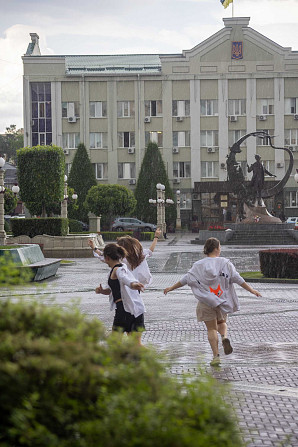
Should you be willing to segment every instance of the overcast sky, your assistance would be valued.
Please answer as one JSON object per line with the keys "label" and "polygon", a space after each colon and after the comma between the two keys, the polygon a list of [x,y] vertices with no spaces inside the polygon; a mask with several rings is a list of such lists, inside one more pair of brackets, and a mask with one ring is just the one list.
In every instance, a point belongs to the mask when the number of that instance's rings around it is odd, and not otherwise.
{"label": "overcast sky", "polygon": [[[22,63],[21,56],[25,53],[30,40],[29,32],[35,32],[39,35],[42,54],[114,54],[137,53],[179,53],[183,50],[192,48],[224,27],[222,17],[232,17],[232,5],[224,9],[219,0],[4,0],[0,1],[0,132],[4,132],[6,127],[16,123],[17,128],[23,127],[22,108]],[[298,0],[234,0],[234,17],[251,17],[249,26],[283,46],[298,50]]]}

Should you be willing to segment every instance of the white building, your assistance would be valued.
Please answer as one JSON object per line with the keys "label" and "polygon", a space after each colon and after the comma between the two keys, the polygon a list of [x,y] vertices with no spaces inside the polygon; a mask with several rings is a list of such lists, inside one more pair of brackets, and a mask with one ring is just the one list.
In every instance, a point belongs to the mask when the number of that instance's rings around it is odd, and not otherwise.
{"label": "white building", "polygon": [[[148,140],[158,142],[174,190],[180,189],[185,203],[182,218],[191,220],[192,214],[203,220],[218,221],[225,206],[235,218],[235,201],[225,186],[226,175],[225,162],[229,147],[242,135],[257,130],[264,130],[275,137],[274,146],[291,146],[295,159],[293,175],[298,165],[298,52],[282,47],[249,27],[249,18],[224,18],[224,28],[192,49],[176,54],[147,55],[49,56],[40,55],[37,34],[31,33],[31,42],[24,57],[24,129],[25,145],[52,144],[64,147],[68,170],[79,142],[86,144],[99,182],[118,183],[134,188]],[[280,180],[284,175],[289,162],[286,151],[272,149],[265,141],[250,137],[238,158],[245,173],[246,165],[253,163],[255,154],[259,153],[266,168]],[[298,201],[297,186],[292,175],[282,196],[271,200],[268,207],[289,215],[298,215]]]}

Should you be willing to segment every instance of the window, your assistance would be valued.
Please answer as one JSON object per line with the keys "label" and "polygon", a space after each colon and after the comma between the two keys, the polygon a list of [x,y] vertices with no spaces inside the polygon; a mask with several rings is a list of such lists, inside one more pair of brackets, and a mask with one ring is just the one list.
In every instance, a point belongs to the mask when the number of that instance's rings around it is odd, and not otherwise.
{"label": "window", "polygon": [[63,133],[62,137],[63,141],[63,148],[68,149],[74,149],[78,147],[79,141],[79,133]]}
{"label": "window", "polygon": [[160,100],[152,101],[146,100],[145,103],[145,116],[152,116],[150,117],[158,116],[162,116],[162,101]]}
{"label": "window", "polygon": [[288,208],[297,208],[298,206],[298,191],[285,191],[285,206]]}
{"label": "window", "polygon": [[184,117],[186,116],[190,116],[190,100],[173,100],[172,103],[172,116],[177,117],[175,116],[180,116]]}
{"label": "window", "polygon": [[79,117],[79,102],[62,102],[62,118],[77,117]]}
{"label": "window", "polygon": [[201,176],[205,178],[218,178],[218,171],[219,163],[217,162],[202,161],[201,164]]}
{"label": "window", "polygon": [[[261,160],[261,161],[263,165],[266,170],[272,173],[274,173],[275,166],[274,165],[274,161],[270,160]],[[272,177],[270,176],[269,175],[265,173],[265,177]]]}
{"label": "window", "polygon": [[118,163],[118,178],[121,179],[132,179],[136,178],[136,176],[135,163]]}
{"label": "window", "polygon": [[228,100],[228,115],[231,116],[237,116],[246,115],[246,100],[244,99],[230,99],[232,100]]}
{"label": "window", "polygon": [[[234,130],[228,132],[229,145],[230,147],[243,136],[247,133],[246,132],[245,130]],[[240,145],[241,147],[246,146],[246,140],[244,140],[244,142]]]}
{"label": "window", "polygon": [[107,179],[108,177],[108,164],[106,163],[96,163],[94,164],[95,170],[96,179]]}
{"label": "window", "polygon": [[211,116],[218,115],[218,100],[202,100],[200,101],[201,115],[206,116]]}
{"label": "window", "polygon": [[257,102],[257,111],[258,115],[273,115],[274,113],[274,100],[272,99],[258,99]]}
{"label": "window", "polygon": [[51,102],[51,83],[41,83],[31,83],[31,132],[32,146],[41,145],[50,145],[52,142],[52,125]]}
{"label": "window", "polygon": [[117,116],[120,117],[131,117],[135,116],[135,114],[134,101],[118,101],[117,106]]}
{"label": "window", "polygon": [[65,173],[68,177],[69,176],[71,169],[72,163],[65,163]]}
{"label": "window", "polygon": [[285,98],[285,114],[296,114],[298,110],[298,98]]}
{"label": "window", "polygon": [[180,208],[183,209],[190,209],[192,208],[192,204],[191,193],[181,193],[180,196]]}
{"label": "window", "polygon": [[190,162],[174,162],[173,165],[173,177],[178,178],[190,178],[191,175]]}
{"label": "window", "polygon": [[118,147],[122,148],[123,147],[131,147],[135,146],[135,132],[119,132],[118,135]]}
{"label": "window", "polygon": [[190,146],[190,131],[174,131],[173,134],[173,146],[183,147],[187,147]]}
{"label": "window", "polygon": [[[266,146],[270,145],[270,142],[268,138],[263,138],[257,137],[257,145],[260,146]],[[268,135],[272,135],[273,137],[274,131],[272,130],[265,129],[267,130],[261,130],[264,132]]]}
{"label": "window", "polygon": [[89,105],[89,110],[90,118],[99,118],[106,117],[107,115],[107,102],[103,101],[99,101],[95,102],[90,102]]}
{"label": "window", "polygon": [[105,132],[100,132],[96,133],[92,132],[89,135],[89,137],[90,149],[105,148],[107,148],[107,133]]}
{"label": "window", "polygon": [[293,145],[297,145],[298,143],[298,129],[285,129],[285,145],[289,145],[289,146]]}
{"label": "window", "polygon": [[162,147],[163,145],[163,135],[161,131],[155,131],[153,132],[145,132],[145,142],[146,146],[148,145],[149,141],[156,143],[158,146],[158,147]]}
{"label": "window", "polygon": [[206,131],[201,131],[201,147],[217,147],[218,145],[218,131],[212,130],[204,130]]}

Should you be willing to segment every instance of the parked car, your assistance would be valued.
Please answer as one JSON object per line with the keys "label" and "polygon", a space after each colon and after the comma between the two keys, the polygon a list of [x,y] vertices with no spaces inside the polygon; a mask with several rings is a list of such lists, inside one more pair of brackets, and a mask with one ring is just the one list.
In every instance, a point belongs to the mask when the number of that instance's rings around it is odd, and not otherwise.
{"label": "parked car", "polygon": [[298,217],[288,217],[286,223],[291,223],[293,224],[298,225]]}
{"label": "parked car", "polygon": [[155,231],[157,227],[153,224],[144,222],[135,218],[125,217],[117,217],[112,224],[112,231],[124,231],[135,230],[139,229],[143,231]]}

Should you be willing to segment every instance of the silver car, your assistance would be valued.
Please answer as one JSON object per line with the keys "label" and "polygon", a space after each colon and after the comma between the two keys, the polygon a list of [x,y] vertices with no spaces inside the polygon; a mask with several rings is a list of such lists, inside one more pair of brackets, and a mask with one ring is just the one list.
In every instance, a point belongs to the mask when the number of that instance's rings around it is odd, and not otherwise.
{"label": "silver car", "polygon": [[115,220],[112,224],[112,231],[125,231],[136,230],[140,229],[142,231],[155,231],[157,227],[153,224],[144,222],[135,218],[125,217],[120,217],[115,219]]}

